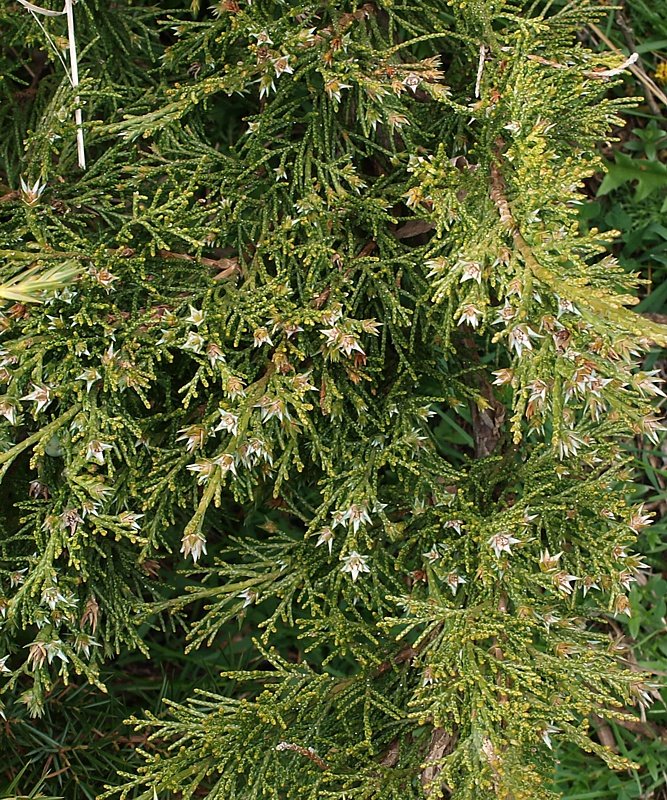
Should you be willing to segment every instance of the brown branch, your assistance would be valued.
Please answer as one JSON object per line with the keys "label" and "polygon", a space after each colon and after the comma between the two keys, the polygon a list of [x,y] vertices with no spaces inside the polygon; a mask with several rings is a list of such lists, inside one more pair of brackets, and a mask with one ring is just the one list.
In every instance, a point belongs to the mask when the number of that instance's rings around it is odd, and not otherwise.
{"label": "brown branch", "polygon": [[453,751],[457,738],[455,733],[451,734],[441,727],[437,727],[433,729],[426,759],[421,774],[421,782],[425,795],[428,797],[438,788],[442,789],[442,786],[438,787],[436,782],[442,769],[441,761],[449,754]]}
{"label": "brown branch", "polygon": [[232,276],[239,271],[239,262],[238,257],[214,259],[206,257],[196,257],[188,254],[178,253],[167,250],[159,250],[157,255],[166,259],[181,260],[200,263],[205,266],[219,270],[213,280],[223,280]]}
{"label": "brown branch", "polygon": [[[506,416],[505,406],[497,400],[492,387],[485,374],[481,371],[476,374],[476,385],[483,399],[482,405],[474,400],[470,401],[472,420],[473,437],[475,444],[475,458],[483,458],[489,456],[494,452],[502,436],[503,426]],[[467,349],[468,355],[479,365],[480,359],[476,344],[471,338],[466,338],[463,342]]]}
{"label": "brown branch", "polygon": [[503,427],[506,416],[506,407],[496,399],[490,383],[484,374],[478,374],[477,379],[481,395],[488,404],[487,408],[480,408],[477,402],[472,401],[472,420],[473,436],[475,443],[475,458],[482,458],[491,455],[502,437]]}
{"label": "brown branch", "polygon": [[656,313],[652,312],[643,312],[642,316],[654,322],[661,324],[667,324],[667,314]]}
{"label": "brown branch", "polygon": [[390,744],[380,759],[379,764],[386,767],[394,767],[398,763],[400,756],[400,740],[396,737]]}
{"label": "brown branch", "polygon": [[393,659],[389,659],[381,663],[375,672],[375,677],[378,677],[388,671],[393,666],[412,661],[419,652],[420,651],[409,645],[400,651]]}
{"label": "brown branch", "polygon": [[303,746],[287,742],[280,742],[275,749],[279,751],[293,751],[307,758],[317,765],[321,770],[326,771],[330,769],[329,765],[317,754],[313,748]]}
{"label": "brown branch", "polygon": [[433,223],[425,220],[412,220],[393,231],[393,235],[398,239],[405,239],[414,237],[426,233],[431,232],[435,227]]}

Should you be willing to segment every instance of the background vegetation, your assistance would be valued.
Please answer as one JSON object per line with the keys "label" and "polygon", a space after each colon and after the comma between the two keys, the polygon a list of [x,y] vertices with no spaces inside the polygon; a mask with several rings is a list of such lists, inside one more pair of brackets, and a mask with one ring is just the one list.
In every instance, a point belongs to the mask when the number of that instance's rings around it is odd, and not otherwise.
{"label": "background vegetation", "polygon": [[[590,200],[582,210],[582,224],[620,231],[613,248],[627,271],[639,272],[649,282],[638,310],[664,320],[667,309],[667,97],[667,5],[632,0],[609,11],[605,24],[581,33],[587,41],[598,42],[601,47],[615,46],[627,54],[633,49],[641,55],[635,70],[625,80],[624,93],[642,98],[624,128],[616,133],[619,139],[604,148],[608,171],[590,186]],[[652,670],[664,685],[667,667],[667,440],[657,447],[646,442],[629,444],[637,459],[637,494],[657,515],[656,524],[639,539],[640,548],[653,569],[649,579],[631,590],[632,618],[618,630],[619,639],[632,650],[629,657],[644,668]],[[667,796],[667,696],[663,689],[662,700],[647,712],[645,725],[624,728],[617,725],[599,727],[599,737],[638,764],[638,769],[620,774],[601,769],[598,760],[570,750],[563,752],[557,781],[567,800],[618,800],[643,799],[664,800]],[[665,353],[654,353],[651,366],[667,377]]]}

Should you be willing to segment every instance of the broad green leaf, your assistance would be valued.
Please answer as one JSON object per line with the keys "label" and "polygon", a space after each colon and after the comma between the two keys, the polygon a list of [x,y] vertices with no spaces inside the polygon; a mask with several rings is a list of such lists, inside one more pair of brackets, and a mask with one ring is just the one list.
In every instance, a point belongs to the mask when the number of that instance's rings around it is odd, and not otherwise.
{"label": "broad green leaf", "polygon": [[598,196],[605,195],[627,183],[637,183],[635,195],[635,200],[643,200],[654,192],[667,187],[667,166],[657,161],[652,161],[644,159],[635,159],[618,152],[615,156],[615,163],[609,165],[607,173],[598,191]]}

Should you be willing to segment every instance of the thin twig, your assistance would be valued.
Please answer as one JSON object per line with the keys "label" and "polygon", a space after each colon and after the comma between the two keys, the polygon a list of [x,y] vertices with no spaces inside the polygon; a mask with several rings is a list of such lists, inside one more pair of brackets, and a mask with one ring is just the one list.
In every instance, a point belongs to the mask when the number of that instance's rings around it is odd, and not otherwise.
{"label": "thin twig", "polygon": [[[642,67],[636,64],[632,64],[629,69],[651,94],[667,108],[667,96],[650,77],[648,77]],[[623,55],[619,48],[615,46],[611,40],[594,24],[589,24],[589,29],[611,50],[619,55]]]}
{"label": "thin twig", "polygon": [[[47,38],[64,67],[68,79],[73,89],[77,89],[79,85],[78,63],[74,24],[73,0],[64,0],[64,8],[60,11],[54,11],[40,7],[26,0],[17,0],[21,5],[30,11]],[[38,15],[50,17],[66,16],[68,31],[68,47],[70,55],[70,67],[69,71],[55,43],[39,19]],[[75,96],[75,120],[77,131],[77,152],[79,168],[85,169],[86,165],[82,114],[79,96]]]}
{"label": "thin twig", "polygon": [[239,271],[239,261],[237,257],[216,259],[205,257],[197,257],[187,254],[179,253],[167,250],[159,250],[158,254],[161,258],[187,261],[192,262],[198,262],[205,266],[219,270],[213,280],[222,280],[232,276]]}
{"label": "thin twig", "polygon": [[[67,18],[68,33],[71,75],[72,88],[77,89],[79,85],[78,62],[74,25],[73,4],[73,0],[65,0],[65,11]],[[75,112],[75,119],[77,130],[77,151],[79,167],[84,170],[86,166],[82,113],[78,94],[75,98],[76,107]]]}
{"label": "thin twig", "polygon": [[[631,52],[636,51],[636,44],[633,31],[630,24],[622,11],[618,10],[616,16],[618,26],[623,34],[627,45]],[[644,93],[648,104],[653,114],[657,116],[663,116],[660,107],[651,92],[645,91]],[[637,69],[641,70],[648,79],[644,70],[640,59],[637,63]]]}
{"label": "thin twig", "polygon": [[[586,70],[582,73],[587,77],[595,79],[602,79],[614,77],[620,74],[627,69],[631,69],[639,57],[638,53],[634,52],[620,65],[612,69],[602,70]],[[538,55],[532,54],[528,54],[527,58],[538,63],[557,69],[565,70],[573,68],[571,65],[565,65]]]}
{"label": "thin twig", "polygon": [[293,751],[309,759],[318,766],[321,770],[325,771],[329,770],[329,765],[310,747],[306,747],[292,743],[283,741],[278,744],[275,749],[279,751]]}
{"label": "thin twig", "polygon": [[477,71],[475,89],[475,97],[480,98],[482,76],[483,74],[484,66],[487,50],[485,45],[480,45],[479,56],[478,69]]}

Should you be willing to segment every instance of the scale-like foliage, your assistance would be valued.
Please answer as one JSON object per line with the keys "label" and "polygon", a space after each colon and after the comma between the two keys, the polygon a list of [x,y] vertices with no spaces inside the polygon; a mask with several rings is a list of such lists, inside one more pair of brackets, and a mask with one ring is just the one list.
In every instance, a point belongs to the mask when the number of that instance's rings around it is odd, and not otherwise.
{"label": "scale-like foliage", "polygon": [[[622,717],[651,697],[641,675],[623,668],[605,620],[629,611],[626,591],[643,565],[630,549],[648,515],[624,503],[624,437],[656,434],[655,377],[636,364],[643,349],[667,341],[665,330],[627,310],[637,283],[608,257],[601,233],[582,233],[576,217],[583,181],[601,166],[594,150],[623,109],[606,95],[620,64],[576,45],[576,32],[594,13],[583,2],[527,9],[509,2],[414,0],[327,3],[227,0],[194,12],[82,0],[75,6],[88,169],[76,168],[75,93],[56,55],[68,34],[59,18],[33,19],[22,5],[0,10],[3,142],[0,147],[0,250],[4,280],[29,269],[46,276],[2,315],[2,479],[7,498],[0,552],[4,704],[24,703],[38,717],[56,680],[82,675],[99,684],[99,665],[128,647],[144,648],[150,629],[173,614],[189,619],[191,649],[210,646],[251,607],[260,614],[254,668],[221,677],[236,689],[173,706],[169,718],[140,720],[163,746],[107,797],[395,799],[451,796],[457,800],[551,798],[552,741],[569,740],[622,768],[625,762],[590,738],[590,716]],[[156,579],[161,559],[177,560],[194,559],[186,592]],[[459,431],[461,446],[447,445],[449,429]]]}

